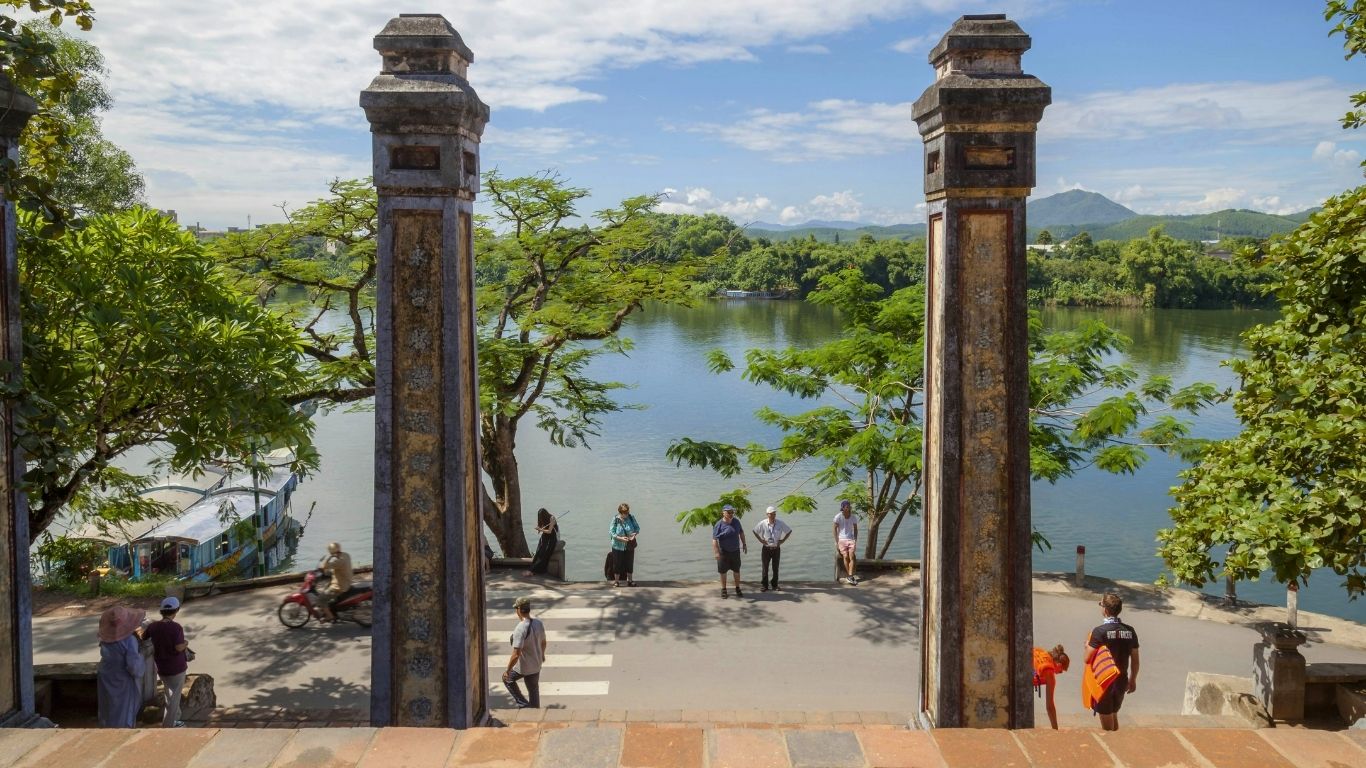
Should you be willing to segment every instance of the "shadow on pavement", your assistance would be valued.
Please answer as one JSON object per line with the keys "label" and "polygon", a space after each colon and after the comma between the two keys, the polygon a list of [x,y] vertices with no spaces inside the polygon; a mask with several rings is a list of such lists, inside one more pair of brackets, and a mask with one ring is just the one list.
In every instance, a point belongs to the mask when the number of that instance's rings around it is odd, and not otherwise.
{"label": "shadow on pavement", "polygon": [[[231,663],[233,672],[228,682],[235,686],[248,687],[255,683],[288,676],[301,670],[314,660],[340,651],[369,636],[370,631],[348,622],[324,626],[311,622],[303,628],[263,634],[259,627],[241,626],[219,630],[216,635],[230,643],[232,648],[224,660]],[[364,672],[369,672],[368,663]]]}
{"label": "shadow on pavement", "polygon": [[[617,609],[617,618],[613,624],[619,639],[667,634],[677,640],[696,642],[711,630],[730,626],[741,620],[749,626],[777,623],[782,619],[757,598],[757,591],[746,590],[743,598],[732,597],[724,601],[710,589],[705,593],[672,589],[636,588],[613,604]],[[578,630],[607,628],[602,621],[573,626]],[[766,600],[771,595],[787,595],[788,593],[770,593],[763,595]],[[781,599],[794,600],[798,598],[787,597]]]}
{"label": "shadow on pavement", "polygon": [[243,707],[254,709],[282,708],[291,712],[305,712],[331,710],[351,710],[367,714],[370,703],[370,686],[344,681],[337,677],[313,678],[301,686],[266,688],[257,690]]}

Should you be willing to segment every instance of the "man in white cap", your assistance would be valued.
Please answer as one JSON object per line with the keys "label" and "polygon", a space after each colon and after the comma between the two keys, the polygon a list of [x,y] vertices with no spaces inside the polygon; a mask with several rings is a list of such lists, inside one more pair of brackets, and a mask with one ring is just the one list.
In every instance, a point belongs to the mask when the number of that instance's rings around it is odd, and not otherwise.
{"label": "man in white cap", "polygon": [[328,554],[320,560],[319,568],[332,578],[325,592],[325,599],[322,605],[322,611],[326,620],[336,621],[336,602],[351,589],[353,578],[353,569],[350,555],[344,552],[340,543],[335,541],[328,544]]}
{"label": "man in white cap", "polygon": [[144,637],[152,642],[154,658],[158,674],[165,688],[165,709],[163,713],[163,727],[184,727],[184,722],[180,720],[180,700],[188,668],[187,642],[182,626],[175,621],[181,603],[175,596],[168,596],[162,601],[160,609],[161,619],[150,623],[144,631]]}
{"label": "man in white cap", "polygon": [[[780,547],[792,533],[792,529],[784,522],[777,518],[777,509],[773,506],[767,506],[766,515],[753,529],[756,540],[761,544],[762,582],[761,591],[779,590]],[[770,563],[772,567],[772,577],[770,581]]]}

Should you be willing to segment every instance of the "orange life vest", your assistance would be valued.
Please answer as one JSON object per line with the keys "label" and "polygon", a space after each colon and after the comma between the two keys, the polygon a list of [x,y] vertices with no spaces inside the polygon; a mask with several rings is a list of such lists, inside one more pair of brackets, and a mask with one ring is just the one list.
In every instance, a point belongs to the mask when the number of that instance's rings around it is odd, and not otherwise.
{"label": "orange life vest", "polygon": [[1036,694],[1040,694],[1041,687],[1048,684],[1060,670],[1057,663],[1049,652],[1041,648],[1036,647],[1032,649],[1033,683]]}
{"label": "orange life vest", "polygon": [[1083,706],[1088,709],[1092,709],[1097,702],[1120,675],[1120,671],[1116,665],[1107,647],[1101,646],[1096,651],[1090,663],[1085,665],[1082,677],[1082,696]]}

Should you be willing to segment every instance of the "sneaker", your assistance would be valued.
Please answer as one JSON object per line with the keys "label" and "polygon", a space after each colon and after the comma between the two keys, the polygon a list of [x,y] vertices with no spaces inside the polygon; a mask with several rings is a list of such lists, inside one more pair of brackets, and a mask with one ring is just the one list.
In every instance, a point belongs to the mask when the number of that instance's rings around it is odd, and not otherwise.
{"label": "sneaker", "polygon": [[741,597],[744,595],[743,594],[741,590],[738,586],[734,590],[737,597]]}
{"label": "sneaker", "polygon": [[765,592],[769,591],[769,587],[765,585],[761,587],[761,592]]}
{"label": "sneaker", "polygon": [[181,728],[186,727],[185,721],[181,720],[175,720],[172,726],[174,728]]}
{"label": "sneaker", "polygon": [[853,580],[855,584],[861,583],[863,579],[858,575],[856,574],[850,578],[854,579]]}
{"label": "sneaker", "polygon": [[723,590],[721,594],[722,599],[728,599],[729,595],[727,591]]}
{"label": "sneaker", "polygon": [[857,586],[857,581],[852,577],[846,577],[844,580],[845,584]]}

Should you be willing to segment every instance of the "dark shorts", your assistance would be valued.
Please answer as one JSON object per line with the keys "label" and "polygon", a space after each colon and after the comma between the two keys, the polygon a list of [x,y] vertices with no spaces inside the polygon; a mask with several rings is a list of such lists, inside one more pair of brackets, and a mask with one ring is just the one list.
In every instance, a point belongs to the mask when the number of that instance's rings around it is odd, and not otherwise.
{"label": "dark shorts", "polygon": [[719,574],[724,574],[728,571],[734,571],[738,573],[741,567],[741,554],[740,550],[729,552],[722,550],[720,556],[717,560],[717,569]]}
{"label": "dark shorts", "polygon": [[1117,713],[1121,708],[1127,689],[1127,676],[1120,675],[1106,691],[1104,695],[1093,705],[1094,713],[1102,715],[1112,715]]}

